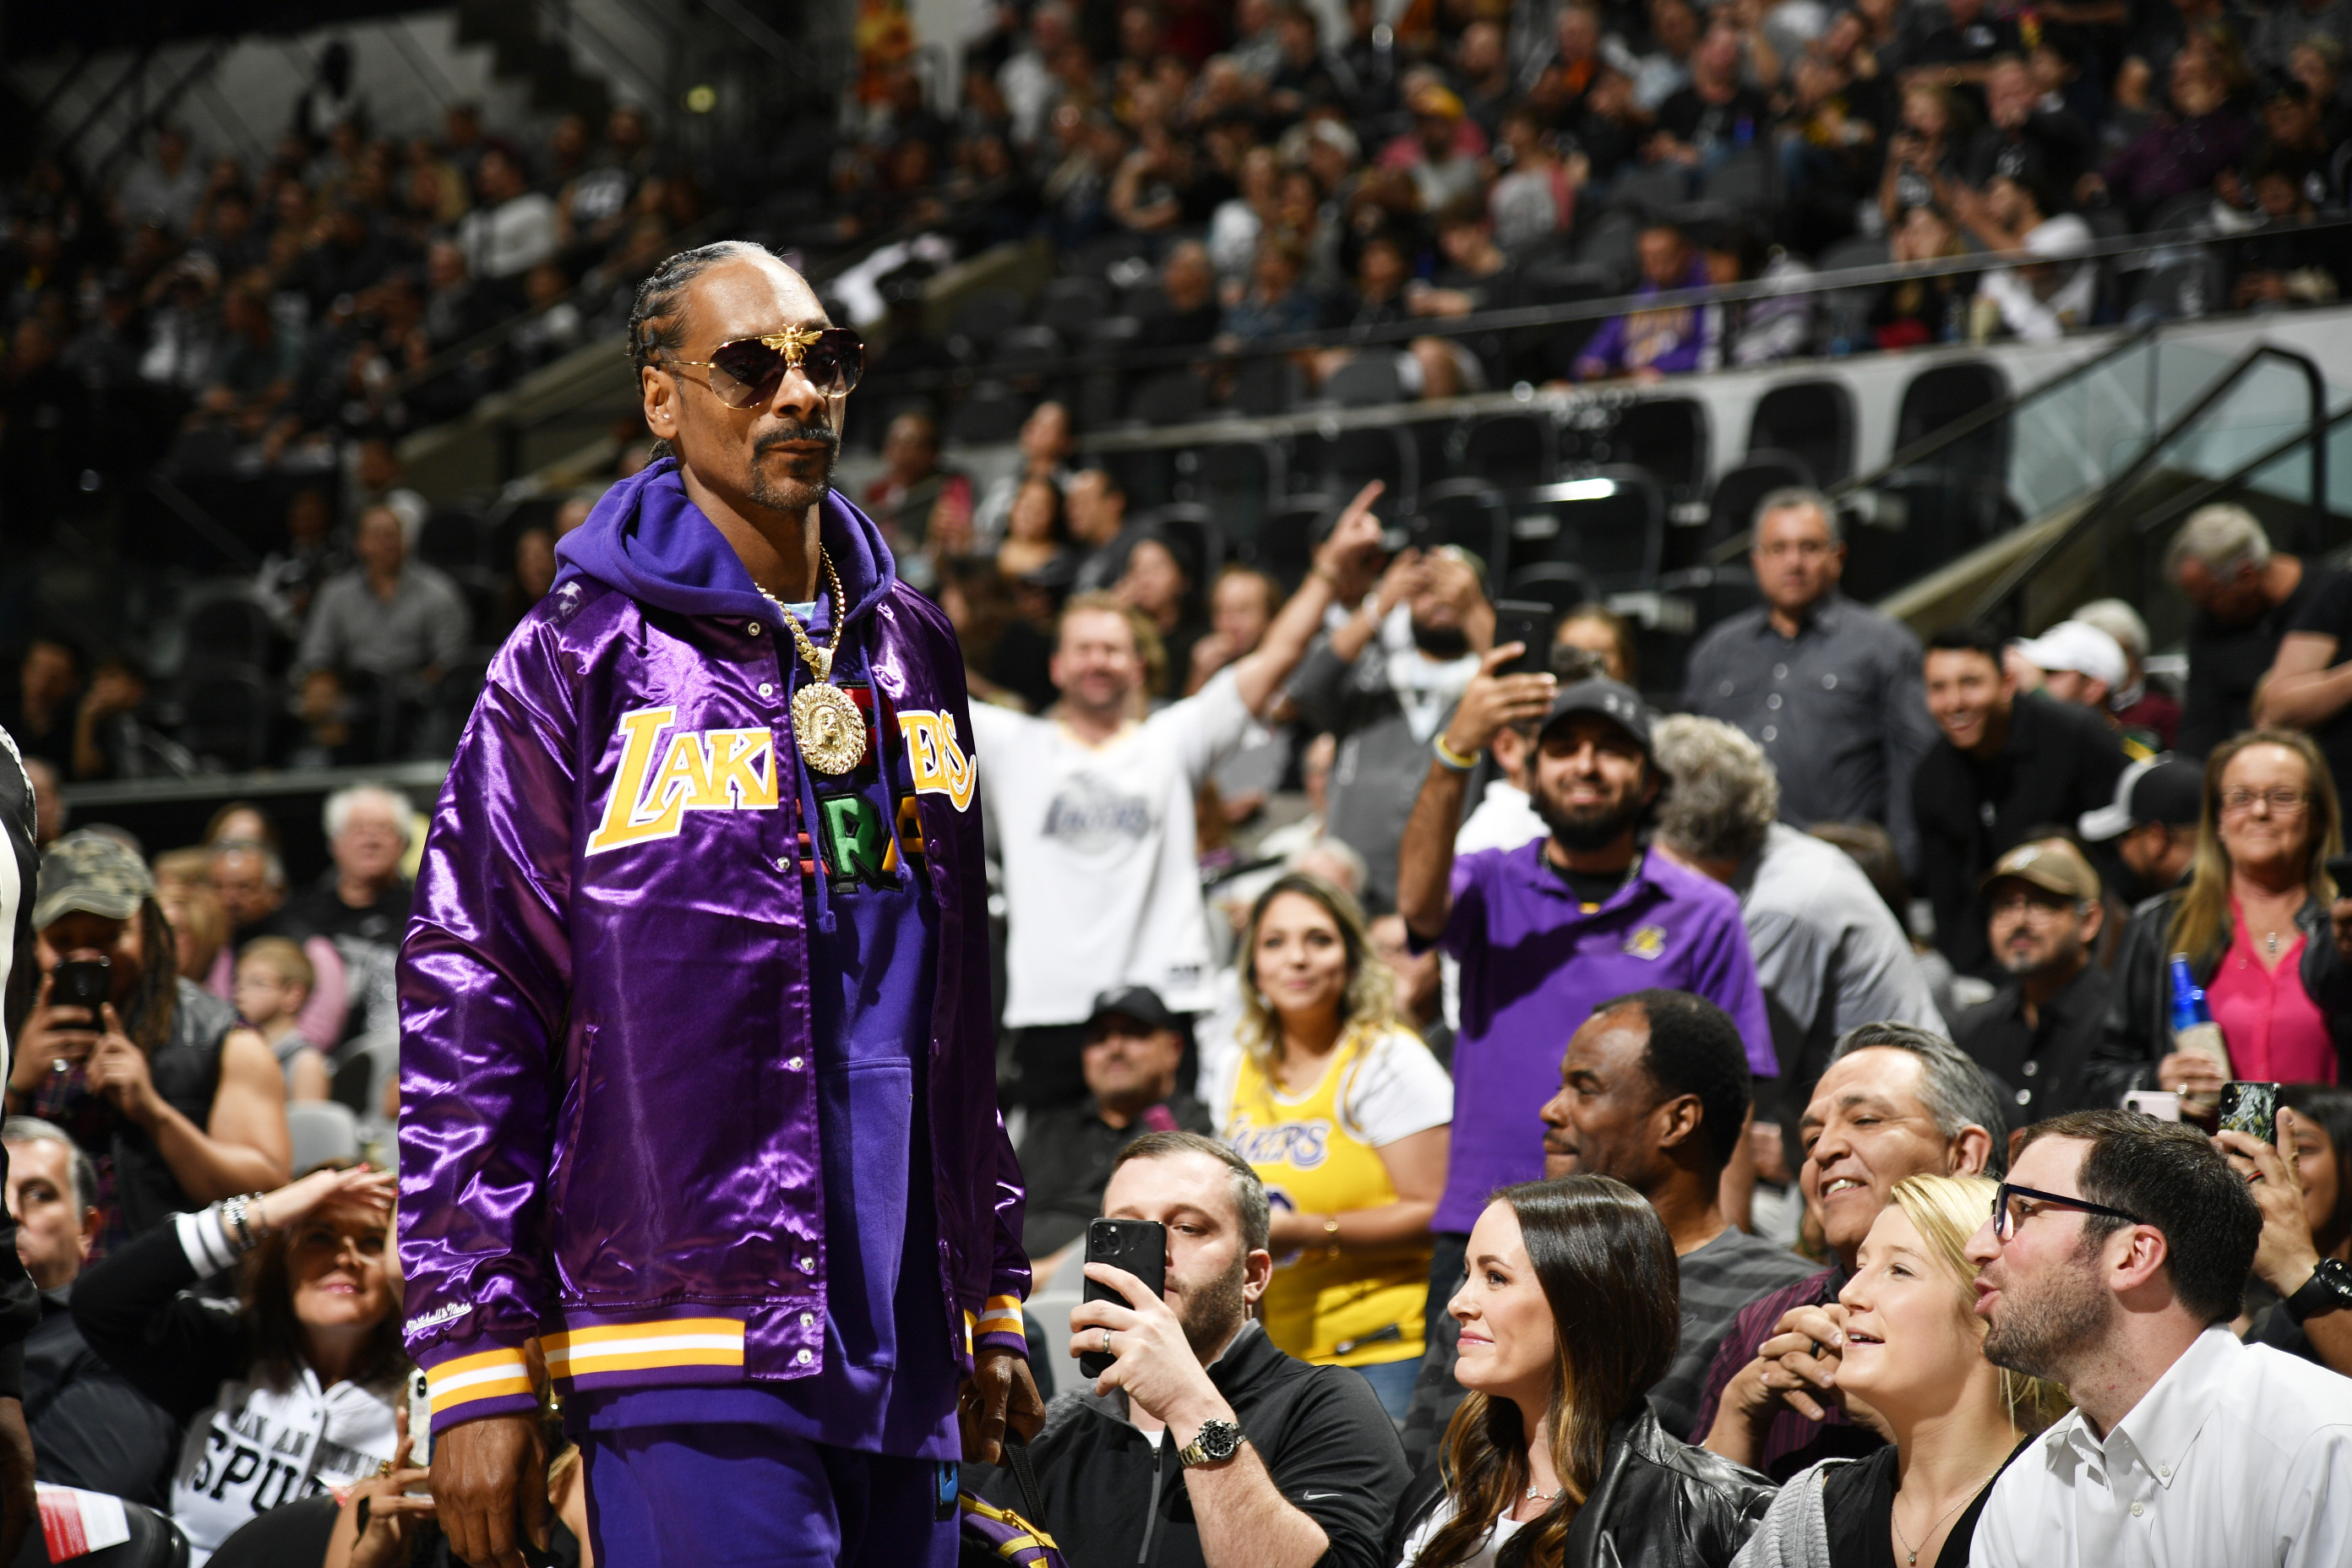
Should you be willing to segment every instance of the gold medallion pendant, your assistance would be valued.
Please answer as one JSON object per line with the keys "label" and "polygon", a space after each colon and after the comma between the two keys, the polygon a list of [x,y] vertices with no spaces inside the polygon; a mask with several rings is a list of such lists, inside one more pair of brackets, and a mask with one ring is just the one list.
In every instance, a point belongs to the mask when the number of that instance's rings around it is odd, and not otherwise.
{"label": "gold medallion pendant", "polygon": [[830,777],[848,773],[863,761],[866,749],[863,718],[854,700],[839,688],[827,682],[813,680],[793,696],[791,708],[795,738],[803,756],[813,771]]}
{"label": "gold medallion pendant", "polygon": [[855,701],[830,679],[845,624],[846,600],[828,553],[820,550],[820,560],[834,606],[832,635],[826,648],[815,647],[800,621],[777,596],[760,589],[780,614],[811,674],[811,680],[792,698],[791,710],[795,740],[803,759],[814,772],[829,777],[847,773],[862,763],[866,753],[865,721]]}

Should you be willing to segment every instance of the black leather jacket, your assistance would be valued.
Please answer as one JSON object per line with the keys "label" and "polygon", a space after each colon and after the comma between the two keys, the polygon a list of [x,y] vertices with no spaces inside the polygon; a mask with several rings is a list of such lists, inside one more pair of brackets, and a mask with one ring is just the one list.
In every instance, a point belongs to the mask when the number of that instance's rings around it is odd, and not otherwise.
{"label": "black leather jacket", "polygon": [[[1709,1452],[1666,1436],[1645,1399],[1610,1430],[1601,1480],[1573,1521],[1565,1543],[1561,1568],[1726,1568],[1767,1513],[1777,1489],[1766,1477]],[[1391,1531],[1386,1562],[1400,1562],[1406,1539],[1440,1503],[1445,1490],[1439,1462],[1423,1469],[1403,1498]]]}
{"label": "black leather jacket", "polygon": [[[2171,1049],[2168,931],[2181,891],[2175,889],[2145,900],[2136,908],[2117,947],[2113,964],[2107,1020],[2084,1071],[2082,1099],[2087,1103],[2117,1106],[2126,1091],[2162,1087],[2154,1082],[2157,1065]],[[2352,967],[2338,952],[2333,937],[2329,906],[2315,898],[2307,900],[2294,919],[2305,940],[2297,972],[2304,988],[2326,1016],[2342,1068],[2339,1077],[2352,1081]],[[2210,982],[2210,973],[2200,971],[2200,984]]]}

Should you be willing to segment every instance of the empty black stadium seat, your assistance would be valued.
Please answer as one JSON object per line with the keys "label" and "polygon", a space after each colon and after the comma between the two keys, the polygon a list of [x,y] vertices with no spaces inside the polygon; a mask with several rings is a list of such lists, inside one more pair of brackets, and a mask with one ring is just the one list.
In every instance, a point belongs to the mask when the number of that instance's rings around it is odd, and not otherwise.
{"label": "empty black stadium seat", "polygon": [[1528,490],[1510,500],[1511,556],[1516,563],[1549,560],[1574,565],[1604,590],[1633,589],[1652,585],[1661,568],[1664,543],[1665,499],[1658,484],[1643,470],[1619,467]]}
{"label": "empty black stadium seat", "polygon": [[1746,449],[1752,458],[1769,450],[1792,454],[1802,459],[1819,485],[1832,486],[1842,482],[1852,474],[1855,424],[1852,395],[1843,384],[1825,380],[1804,380],[1777,384],[1759,400],[1750,417]]}
{"label": "empty black stadium seat", "polygon": [[1556,427],[1549,414],[1530,411],[1486,416],[1468,422],[1461,431],[1458,468],[1462,476],[1486,480],[1506,490],[1521,489],[1549,482],[1554,477]]}
{"label": "empty black stadium seat", "polygon": [[[2001,369],[1989,361],[1965,359],[1931,366],[1914,377],[1904,390],[1894,447],[1901,450],[2004,398],[2009,389]],[[1993,476],[2006,475],[2008,449],[2007,418],[1993,421],[1922,460],[1953,472]]]}
{"label": "empty black stadium seat", "polygon": [[265,767],[271,757],[270,741],[278,709],[275,688],[258,669],[214,668],[192,679],[181,691],[179,742],[198,757],[235,772]]}
{"label": "empty black stadium seat", "polygon": [[1319,476],[1318,489],[1338,498],[1344,506],[1368,482],[1378,479],[1386,487],[1372,509],[1386,523],[1397,523],[1411,513],[1418,486],[1418,456],[1415,443],[1408,430],[1395,426],[1368,426],[1341,430],[1319,440],[1319,457],[1310,466],[1305,454],[1318,443],[1302,438],[1300,466]]}
{"label": "empty black stadium seat", "polygon": [[1281,447],[1273,441],[1233,441],[1184,449],[1175,455],[1173,489],[1178,500],[1196,502],[1210,508],[1221,522],[1226,540],[1234,544],[1255,538],[1269,510],[1286,491],[1286,465]]}
{"label": "empty black stadium seat", "polygon": [[427,564],[446,570],[473,568],[485,565],[486,533],[480,519],[469,511],[446,507],[427,516],[415,542],[415,557]]}
{"label": "empty black stadium seat", "polygon": [[1053,327],[1042,324],[1012,328],[1000,336],[986,353],[984,363],[995,375],[1011,378],[1039,376],[1055,362],[1065,356],[1065,346],[1061,334]]}
{"label": "empty black stadium seat", "polygon": [[1812,487],[1817,480],[1802,458],[1788,452],[1751,450],[1745,461],[1723,474],[1715,484],[1709,499],[1709,514],[1700,548],[1704,554],[1752,527],[1756,507],[1767,493],[1790,486]]}
{"label": "empty black stadium seat", "polygon": [[1557,615],[1599,597],[1599,591],[1590,575],[1571,563],[1560,561],[1539,561],[1516,569],[1508,579],[1507,597],[1547,604]]}
{"label": "empty black stadium seat", "polygon": [[1139,384],[1129,398],[1128,417],[1153,426],[1169,426],[1192,423],[1202,417],[1208,407],[1207,389],[1200,377],[1187,369],[1156,372]]}
{"label": "empty black stadium seat", "polygon": [[1504,489],[1484,478],[1446,479],[1422,490],[1415,515],[1422,521],[1412,531],[1421,542],[1434,545],[1453,545],[1473,553],[1486,565],[1489,587],[1504,581],[1508,569],[1510,514]]}
{"label": "empty black stadium seat", "polygon": [[269,608],[241,586],[213,591],[194,603],[188,611],[183,633],[186,661],[190,664],[244,665],[260,668],[273,665],[281,636]]}
{"label": "empty black stadium seat", "polygon": [[1692,498],[1703,487],[1709,465],[1707,414],[1696,399],[1668,396],[1640,399],[1627,405],[1618,414],[1610,438],[1612,463],[1634,465],[1647,471],[1675,500]]}
{"label": "empty black stadium seat", "polygon": [[1294,588],[1304,579],[1313,562],[1313,552],[1326,523],[1337,515],[1338,503],[1325,494],[1311,492],[1289,496],[1270,509],[1257,535],[1244,552],[1244,559]]}
{"label": "empty black stadium seat", "polygon": [[1343,407],[1374,406],[1402,402],[1404,392],[1394,351],[1375,347],[1358,353],[1331,372],[1322,389],[1327,399]]}
{"label": "empty black stadium seat", "polygon": [[988,381],[978,384],[948,418],[946,440],[958,445],[981,446],[1000,444],[1015,438],[1028,412],[1029,401],[1003,382]]}
{"label": "empty black stadium seat", "polygon": [[1099,277],[1064,277],[1049,280],[1040,294],[1035,316],[1036,323],[1052,329],[1063,337],[1074,339],[1081,336],[1092,322],[1113,313],[1114,297],[1108,283]]}

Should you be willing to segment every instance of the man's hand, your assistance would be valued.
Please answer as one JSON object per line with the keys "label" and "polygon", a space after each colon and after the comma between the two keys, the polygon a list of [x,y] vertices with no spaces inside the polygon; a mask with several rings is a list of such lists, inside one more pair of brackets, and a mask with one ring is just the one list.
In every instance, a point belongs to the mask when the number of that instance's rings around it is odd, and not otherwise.
{"label": "man's hand", "polygon": [[551,1513],[546,1483],[547,1457],[540,1423],[534,1415],[484,1416],[436,1436],[430,1474],[439,1521],[454,1552],[472,1568],[527,1568],[519,1547],[526,1539],[543,1552],[548,1545]]}
{"label": "man's hand", "polygon": [[964,1460],[992,1465],[1003,1463],[1003,1440],[1008,1425],[1026,1441],[1034,1437],[1044,1423],[1044,1406],[1025,1357],[1000,1347],[982,1347],[976,1352],[974,1374],[963,1383],[957,1400]]}
{"label": "man's hand", "polygon": [[87,1079],[92,1090],[107,1097],[123,1115],[142,1128],[152,1128],[164,1104],[155,1090],[147,1056],[128,1036],[110,1003],[100,1006],[105,1029],[89,1056]]}
{"label": "man's hand", "polygon": [[1557,684],[1550,673],[1503,675],[1498,670],[1525,651],[1524,645],[1516,642],[1493,649],[1481,660],[1480,672],[1467,684],[1445,729],[1444,744],[1458,757],[1474,757],[1491,743],[1496,734],[1507,725],[1540,722],[1548,712]]}
{"label": "man's hand", "polygon": [[2202,1051],[2188,1050],[2170,1053],[2159,1061],[2157,1088],[2189,1095],[2202,1095],[2216,1102],[2227,1079],[2214,1057]]}
{"label": "man's hand", "polygon": [[[1174,1311],[1135,1275],[1099,1260],[1085,1265],[1086,1278],[1116,1289],[1129,1305],[1105,1300],[1084,1301],[1071,1313],[1071,1355],[1108,1351],[1115,1359],[1093,1385],[1097,1396],[1122,1387],[1135,1405],[1167,1425],[1181,1444],[1190,1442],[1202,1422],[1213,1417],[1232,1420],[1233,1414],[1197,1358]],[[1104,1329],[1111,1331],[1108,1348],[1102,1341]]]}
{"label": "man's hand", "polygon": [[2248,1182],[2263,1219],[2252,1272],[2282,1297],[2290,1295],[2309,1279],[2320,1258],[2312,1235],[2295,1158],[2294,1135],[2300,1121],[2290,1109],[2277,1111],[2279,1145],[2275,1147],[2242,1131],[2224,1131],[2213,1136],[2212,1142]]}
{"label": "man's hand", "polygon": [[1371,508],[1385,489],[1384,482],[1375,479],[1363,486],[1339,516],[1331,531],[1315,552],[1313,566],[1336,584],[1345,581],[1350,573],[1361,573],[1370,562],[1376,561],[1382,547],[1382,525]]}
{"label": "man's hand", "polygon": [[1828,1408],[1842,1406],[1843,1395],[1834,1386],[1843,1348],[1843,1309],[1832,1305],[1797,1307],[1785,1313],[1752,1360],[1727,1385],[1705,1446],[1712,1451],[1743,1463],[1754,1463],[1765,1429],[1783,1409],[1792,1410],[1810,1421],[1822,1421]]}
{"label": "man's hand", "polygon": [[32,1094],[50,1077],[58,1061],[74,1064],[86,1060],[101,1037],[87,1009],[76,1006],[54,1006],[49,1003],[55,972],[43,974],[35,1005],[16,1039],[8,1086],[18,1093]]}

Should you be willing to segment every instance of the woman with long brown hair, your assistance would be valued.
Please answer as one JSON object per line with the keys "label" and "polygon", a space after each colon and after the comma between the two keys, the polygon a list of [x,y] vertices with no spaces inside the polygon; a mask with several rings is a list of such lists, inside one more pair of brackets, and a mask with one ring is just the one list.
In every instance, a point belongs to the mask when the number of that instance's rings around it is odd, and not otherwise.
{"label": "woman with long brown hair", "polygon": [[[2352,1056],[2352,900],[2342,900],[2325,867],[2342,848],[2340,807],[2328,766],[2308,736],[2267,728],[2242,733],[2215,748],[2207,760],[2198,843],[2186,885],[2140,907],[2119,943],[2108,1021],[2089,1071],[2089,1085],[2112,1101],[2132,1089],[2159,1089],[2210,1099],[2228,1079],[2336,1083]],[[2230,1050],[2229,1070],[2209,1053],[2175,1049],[2170,1026],[2169,958],[2184,952]]]}
{"label": "woman with long brown hair", "polygon": [[1463,1327],[1456,1376],[1469,1393],[1451,1421],[1443,1462],[1425,1470],[1407,1492],[1391,1536],[1391,1558],[1402,1568],[1528,1568],[1566,1561],[1708,1568],[1728,1564],[1768,1510],[1774,1489],[1764,1477],[1661,1432],[1645,1395],[1675,1356],[1681,1324],[1677,1262],[1665,1228],[1645,1199],[1612,1177],[1576,1175],[1503,1188],[1477,1220],[1467,1243],[1467,1277],[1447,1309]]}
{"label": "woman with long brown hair", "polygon": [[[406,1363],[400,1339],[399,1287],[388,1261],[394,1176],[366,1167],[320,1170],[268,1193],[231,1198],[150,1230],[79,1277],[70,1309],[91,1350],[191,1431],[171,1485],[171,1513],[189,1541],[196,1568],[237,1528],[266,1510],[352,1484],[395,1457],[395,1408]],[[241,1310],[201,1298],[191,1288],[243,1263]]]}
{"label": "woman with long brown hair", "polygon": [[1353,1366],[1370,1382],[1392,1417],[1402,1420],[1423,1350],[1431,1245],[1429,1223],[1444,1182],[1452,1117],[1452,1082],[1423,1042],[1395,1018],[1393,979],[1377,956],[1354,899],[1324,879],[1296,871],[1278,878],[1254,902],[1238,958],[1244,1014],[1237,1033],[1242,1050],[1220,1064],[1204,1098],[1224,1139],[1260,1174],[1274,1205],[1270,1242],[1278,1265],[1259,1308],[1267,1336],[1287,1353],[1313,1363]]}

